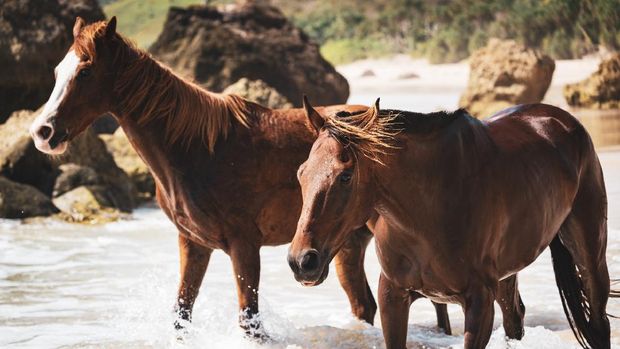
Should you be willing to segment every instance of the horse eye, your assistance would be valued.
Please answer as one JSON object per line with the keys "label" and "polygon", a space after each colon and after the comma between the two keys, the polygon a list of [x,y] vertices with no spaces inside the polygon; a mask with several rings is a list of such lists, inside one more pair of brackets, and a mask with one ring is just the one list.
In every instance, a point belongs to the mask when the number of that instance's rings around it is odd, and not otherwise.
{"label": "horse eye", "polygon": [[350,172],[343,172],[339,177],[340,182],[343,183],[348,183],[351,181],[352,175]]}
{"label": "horse eye", "polygon": [[79,71],[78,76],[79,78],[83,78],[89,76],[91,73],[91,69],[89,68],[84,68]]}

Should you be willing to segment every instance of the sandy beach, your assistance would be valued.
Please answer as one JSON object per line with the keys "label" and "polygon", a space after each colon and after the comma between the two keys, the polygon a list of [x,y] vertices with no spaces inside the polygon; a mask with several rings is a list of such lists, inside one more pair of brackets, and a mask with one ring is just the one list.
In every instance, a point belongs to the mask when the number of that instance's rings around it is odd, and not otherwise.
{"label": "sandy beach", "polygon": [[[430,64],[424,59],[416,59],[406,55],[397,55],[390,58],[360,60],[349,64],[338,66],[337,70],[347,78],[351,87],[351,96],[348,102],[367,104],[378,97],[382,98],[383,103],[386,107],[393,108],[392,103],[397,104],[402,108],[409,107],[413,110],[423,112],[444,109],[453,109],[458,107],[458,98],[467,85],[469,73],[469,65],[467,61],[451,64]],[[596,58],[586,58],[577,60],[558,60],[550,87],[543,102],[566,108],[567,105],[562,95],[562,87],[567,84],[577,82],[586,78],[597,69],[600,59]],[[445,95],[445,101],[438,100],[431,103],[412,103],[421,97],[415,95],[426,95],[438,94]],[[409,95],[409,101],[400,101],[403,95]],[[370,71],[375,76],[366,76]]]}

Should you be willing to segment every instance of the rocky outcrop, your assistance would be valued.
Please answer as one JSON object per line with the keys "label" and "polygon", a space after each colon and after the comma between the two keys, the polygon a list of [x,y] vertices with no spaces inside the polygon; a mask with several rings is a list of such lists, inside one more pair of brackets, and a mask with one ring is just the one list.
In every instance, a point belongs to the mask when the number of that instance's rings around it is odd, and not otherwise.
{"label": "rocky outcrop", "polygon": [[13,111],[23,109],[36,109],[47,100],[53,87],[54,81],[53,69],[66,53],[72,41],[72,30],[77,14],[89,22],[104,19],[104,15],[96,0],[2,0],[0,4],[0,68],[9,73],[0,75],[0,123],[4,122]]}
{"label": "rocky outcrop", "polygon": [[214,91],[220,91],[244,77],[250,80],[261,80],[275,89],[296,106],[301,106],[302,95],[306,93],[313,103],[325,105],[345,103],[349,94],[349,87],[347,82],[320,54],[318,45],[299,29],[289,22],[277,8],[253,2],[249,2],[242,5],[230,6],[223,11],[206,5],[181,8],[171,7],[162,32],[150,49],[154,56],[168,65],[175,71],[202,84],[207,88]]}
{"label": "rocky outcrop", "polygon": [[601,62],[597,71],[585,80],[574,84],[569,84],[564,87],[564,96],[567,102],[570,106],[596,109],[620,109],[620,53],[617,53],[610,58]]}
{"label": "rocky outcrop", "polygon": [[113,135],[100,135],[100,137],[105,143],[108,150],[113,156],[116,163],[119,167],[127,173],[137,191],[138,197],[138,201],[146,201],[154,198],[155,192],[155,185],[154,180],[147,165],[142,160],[133,148],[122,129],[118,128]]}
{"label": "rocky outcrop", "polygon": [[492,39],[487,46],[473,53],[470,59],[470,73],[468,85],[459,102],[460,106],[466,108],[468,112],[477,117],[485,117],[512,105],[526,103],[536,103],[542,101],[551,81],[555,66],[554,61],[549,57],[533,49],[527,48],[511,40],[503,41]]}
{"label": "rocky outcrop", "polygon": [[254,102],[267,107],[276,109],[279,108],[291,108],[292,104],[284,97],[274,89],[261,80],[255,80],[253,81],[246,78],[243,78],[238,81],[224,90],[223,93],[228,94],[235,94]]}
{"label": "rocky outcrop", "polygon": [[24,218],[40,216],[48,216],[60,211],[55,207],[50,198],[45,195],[32,186],[14,182],[0,176],[0,218]]}
{"label": "rocky outcrop", "polygon": [[37,150],[28,132],[28,128],[38,112],[21,111],[13,114],[6,123],[0,126],[0,174],[8,179],[34,187],[47,196],[51,196],[55,189],[58,195],[80,185],[100,185],[107,193],[109,206],[127,212],[131,211],[135,204],[135,190],[129,178],[115,163],[113,157],[109,154],[103,141],[89,129],[72,141],[65,155],[55,158],[45,155]]}

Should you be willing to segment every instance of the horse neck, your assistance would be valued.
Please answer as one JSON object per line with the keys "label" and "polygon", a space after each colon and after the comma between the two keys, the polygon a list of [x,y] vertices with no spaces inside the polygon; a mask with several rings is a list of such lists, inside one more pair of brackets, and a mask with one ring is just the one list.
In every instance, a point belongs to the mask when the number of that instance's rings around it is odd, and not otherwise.
{"label": "horse neck", "polygon": [[395,226],[409,226],[409,232],[416,230],[432,230],[431,224],[442,224],[444,215],[451,210],[456,209],[461,203],[460,199],[468,195],[475,186],[470,180],[475,180],[480,168],[487,162],[489,153],[492,149],[485,130],[485,126],[477,120],[465,116],[443,129],[431,134],[405,133],[398,136],[401,149],[386,157],[385,165],[377,164],[373,172],[377,186],[377,211],[392,219]]}
{"label": "horse neck", "polygon": [[[209,92],[177,76],[168,69],[154,60],[146,53],[128,47],[123,55],[127,61],[117,64],[120,68],[114,90],[117,100],[117,105],[113,111],[117,117],[131,144],[150,169],[161,188],[168,193],[174,192],[175,188],[180,188],[178,172],[202,166],[211,159],[210,153],[214,151],[215,144],[219,137],[225,138],[230,129],[236,127],[231,113],[242,114],[243,100],[238,97],[221,95]],[[203,156],[189,156],[197,152]],[[235,103],[231,104],[229,99],[235,99]]]}

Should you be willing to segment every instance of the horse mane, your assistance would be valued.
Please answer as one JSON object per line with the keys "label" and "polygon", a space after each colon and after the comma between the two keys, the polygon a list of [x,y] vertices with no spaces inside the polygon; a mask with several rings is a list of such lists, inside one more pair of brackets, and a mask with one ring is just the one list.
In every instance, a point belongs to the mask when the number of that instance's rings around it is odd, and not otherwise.
{"label": "horse mane", "polygon": [[372,160],[382,164],[381,157],[398,148],[396,136],[402,132],[413,133],[429,133],[443,128],[461,116],[468,115],[466,111],[462,109],[452,112],[441,111],[427,114],[396,110],[379,110],[377,101],[376,105],[363,112],[352,113],[344,111],[339,112],[332,116],[327,115],[324,127],[329,133],[333,137],[346,147],[350,147]]}
{"label": "horse mane", "polygon": [[[234,120],[248,128],[248,115],[258,106],[238,96],[213,93],[188,80],[176,75],[167,67],[153,59],[150,54],[136,47],[134,43],[118,34],[112,40],[116,43],[113,54],[112,67],[120,67],[115,79],[114,94],[118,99],[118,112],[131,117],[141,126],[157,119],[164,122],[166,142],[170,145],[180,142],[188,148],[194,139],[200,139],[212,154],[219,136],[226,138]],[[74,43],[74,48],[78,56],[85,56],[91,59],[96,59],[95,50],[97,39],[104,36],[106,22],[97,22],[83,28]]]}

